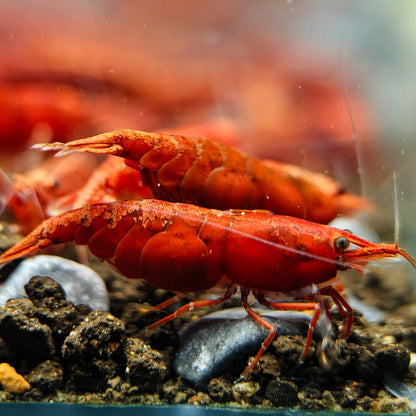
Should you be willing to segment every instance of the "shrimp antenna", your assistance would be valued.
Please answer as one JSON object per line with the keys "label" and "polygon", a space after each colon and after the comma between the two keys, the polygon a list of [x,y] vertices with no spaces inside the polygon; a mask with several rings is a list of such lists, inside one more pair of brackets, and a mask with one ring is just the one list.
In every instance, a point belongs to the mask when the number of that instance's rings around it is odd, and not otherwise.
{"label": "shrimp antenna", "polygon": [[344,93],[353,134],[352,137],[353,137],[355,150],[357,161],[357,170],[359,177],[361,189],[361,193],[363,197],[367,197],[367,192],[364,180],[364,175],[362,167],[363,165],[363,158],[361,150],[358,141],[358,136],[356,127],[353,116],[351,107],[351,103],[348,89],[347,84],[347,79],[345,67],[346,67],[346,54],[345,40],[344,38],[342,49],[342,60],[341,64],[342,70],[342,76]]}
{"label": "shrimp antenna", "polygon": [[397,182],[396,171],[393,171],[393,177],[392,175],[393,185],[393,193],[392,195],[393,199],[393,203],[394,225],[394,243],[396,247],[397,248],[398,248],[399,236],[399,230],[398,203]]}

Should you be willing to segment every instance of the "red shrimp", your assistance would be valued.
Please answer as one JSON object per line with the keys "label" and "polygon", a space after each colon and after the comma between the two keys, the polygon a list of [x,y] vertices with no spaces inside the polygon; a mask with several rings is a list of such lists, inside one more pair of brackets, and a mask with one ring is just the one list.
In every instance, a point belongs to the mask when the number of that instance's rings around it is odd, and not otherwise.
{"label": "red shrimp", "polygon": [[83,187],[61,197],[49,204],[47,212],[48,216],[56,215],[89,204],[103,202],[111,202],[117,200],[122,200],[152,198],[153,195],[150,189],[144,185],[141,179],[140,171],[127,166],[122,159],[108,157],[104,162],[94,170]]}
{"label": "red shrimp", "polygon": [[[69,85],[64,82],[19,80],[14,82],[6,82],[0,79],[0,163],[3,170],[7,172],[17,172],[21,173],[35,165],[39,158],[26,152],[32,144],[41,141],[67,141],[79,137],[83,137],[97,131],[110,130],[120,125],[134,127],[148,128],[161,124],[160,115],[140,98],[130,97],[127,103],[123,94],[112,92],[100,93],[93,90],[82,90],[79,86]],[[121,110],[114,102],[124,102]],[[110,112],[112,117],[107,117]]]}
{"label": "red shrimp", "polygon": [[143,180],[151,189],[155,197],[174,202],[183,202],[216,209],[265,209],[280,214],[302,218],[321,223],[329,223],[338,213],[348,213],[369,207],[368,202],[362,198],[343,192],[335,181],[322,174],[316,173],[291,165],[246,156],[227,146],[204,139],[177,135],[169,135],[131,130],[116,130],[111,132],[84,139],[64,143],[40,144],[35,146],[44,150],[53,149],[62,149],[61,154],[74,150],[103,154],[110,154],[125,158],[128,165],[141,170]]}
{"label": "red shrimp", "polygon": [[48,126],[49,134],[52,139],[59,140],[71,137],[76,129],[86,123],[86,116],[82,110],[82,95],[79,90],[62,84],[56,84],[27,82],[19,83],[0,83],[0,142],[3,152],[13,153],[20,152],[26,149],[37,127],[42,126]]}
{"label": "red shrimp", "polygon": [[81,158],[76,155],[69,155],[61,160],[52,158],[45,161],[35,168],[23,174],[10,175],[11,177],[7,184],[6,189],[2,189],[0,194],[4,201],[4,207],[11,212],[15,220],[19,226],[20,232],[27,233],[42,222],[42,220],[49,216],[48,210],[51,204],[58,199],[67,194],[79,189],[85,182],[92,173],[98,162],[95,155],[84,154]]}
{"label": "red shrimp", "polygon": [[[277,292],[288,292],[315,285],[319,288],[319,295],[326,295],[332,298],[344,319],[344,325],[341,335],[346,337],[350,331],[352,322],[352,310],[331,281],[337,274],[337,270],[350,268],[362,271],[365,263],[376,258],[402,255],[416,268],[415,260],[406,252],[393,244],[375,244],[357,237],[346,231],[296,218],[274,215],[266,211],[218,210],[203,208],[187,204],[148,199],[140,201],[121,201],[89,205],[46,220],[30,234],[0,257],[0,265],[52,245],[72,241],[87,246],[95,256],[110,263],[127,278],[142,278],[157,287],[181,293],[207,290],[217,286],[224,288],[224,295],[216,299],[195,301],[181,307],[174,313],[151,325],[149,330],[194,308],[222,303],[240,289],[243,306],[253,319],[267,329],[269,333],[251,364],[243,371],[243,377],[256,364],[275,336],[276,328],[256,313],[249,305],[248,297],[251,293],[259,302],[271,308],[299,310],[314,309],[314,313],[309,329],[303,359],[310,345],[312,333],[320,315],[320,302],[292,303],[277,303],[269,299]],[[350,243],[355,244],[358,248],[349,248]]]}
{"label": "red shrimp", "polygon": [[[88,180],[82,188],[60,198],[53,203],[48,208],[48,212],[49,216],[56,215],[72,209],[78,208],[89,203],[110,202],[117,200],[152,198],[154,196],[150,188],[143,183],[140,171],[125,164],[123,159],[109,156],[100,166],[95,169]],[[232,143],[237,144],[237,134],[235,125],[230,120],[222,119],[217,119],[206,123],[185,125],[175,128],[185,134],[199,132],[203,132],[204,137],[208,137],[222,143]]]}

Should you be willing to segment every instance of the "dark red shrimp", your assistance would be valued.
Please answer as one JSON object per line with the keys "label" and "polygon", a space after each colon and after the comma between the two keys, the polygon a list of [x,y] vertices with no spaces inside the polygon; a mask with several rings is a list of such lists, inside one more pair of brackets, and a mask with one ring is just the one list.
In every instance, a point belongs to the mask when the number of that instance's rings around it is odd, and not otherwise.
{"label": "dark red shrimp", "polygon": [[48,211],[51,204],[58,199],[80,188],[92,173],[98,162],[97,161],[95,155],[85,154],[81,157],[74,155],[70,155],[60,160],[55,158],[51,158],[46,160],[35,168],[23,174],[18,174],[10,175],[7,185],[7,189],[2,189],[0,193],[1,197],[4,198],[4,208],[11,212],[22,233],[27,233],[42,222],[45,218],[49,217]]}
{"label": "dark red shrimp", "polygon": [[[157,287],[182,293],[207,290],[217,286],[224,288],[224,295],[214,300],[199,300],[181,307],[173,314],[152,325],[150,329],[193,308],[222,303],[240,289],[243,304],[248,314],[270,332],[255,358],[243,375],[253,367],[274,337],[275,327],[266,321],[251,309],[247,299],[250,293],[262,303],[270,308],[303,310],[313,308],[315,312],[311,322],[303,358],[308,350],[314,328],[320,313],[319,302],[281,304],[268,300],[269,296],[279,292],[287,292],[318,284],[320,294],[330,296],[338,307],[346,323],[342,335],[347,336],[350,330],[352,321],[352,310],[331,282],[339,269],[351,268],[361,270],[366,262],[376,258],[401,255],[415,267],[415,261],[407,252],[392,244],[373,244],[342,230],[296,218],[274,215],[268,212],[235,210],[223,211],[199,207],[187,204],[148,199],[140,201],[118,201],[111,203],[93,204],[46,220],[30,234],[0,257],[0,265],[54,244],[72,241],[87,246],[95,256],[110,263],[125,276],[131,278],[142,278]],[[356,244],[357,248],[349,248],[350,243]]]}
{"label": "dark red shrimp", "polygon": [[322,174],[311,172],[296,166],[249,157],[227,146],[201,138],[126,130],[116,130],[108,133],[67,143],[40,144],[35,146],[44,149],[62,149],[62,153],[73,150],[119,156],[127,160],[128,165],[141,170],[143,180],[151,189],[155,197],[174,202],[183,202],[218,209],[266,209],[278,214],[289,215],[321,223],[329,223],[338,213],[348,213],[367,208],[370,204],[362,198],[343,192],[335,181]]}
{"label": "dark red shrimp", "polygon": [[140,172],[126,165],[123,160],[118,158],[107,157],[91,174],[84,186],[55,200],[49,204],[47,212],[50,217],[91,203],[108,202],[119,200],[140,199],[153,197],[151,190],[142,183]]}

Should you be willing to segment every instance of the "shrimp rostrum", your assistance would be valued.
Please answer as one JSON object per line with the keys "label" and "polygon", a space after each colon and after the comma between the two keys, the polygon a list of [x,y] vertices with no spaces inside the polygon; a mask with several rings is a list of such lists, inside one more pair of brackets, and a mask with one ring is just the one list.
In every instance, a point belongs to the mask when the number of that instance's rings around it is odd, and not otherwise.
{"label": "shrimp rostrum", "polygon": [[[319,316],[319,303],[301,302],[288,304],[273,302],[270,297],[278,292],[294,291],[313,284],[319,287],[320,295],[331,297],[345,320],[342,334],[345,338],[351,329],[352,310],[331,282],[339,269],[350,269],[362,270],[366,262],[376,258],[401,255],[415,267],[415,261],[408,253],[392,244],[375,244],[357,237],[346,231],[292,217],[274,215],[266,211],[218,210],[198,207],[193,205],[149,199],[140,201],[121,201],[89,205],[46,220],[30,234],[0,257],[0,265],[58,243],[73,241],[81,245],[87,245],[92,253],[100,259],[109,262],[127,278],[142,278],[157,287],[181,293],[208,290],[217,286],[224,288],[224,294],[217,299],[201,300],[183,306],[174,313],[151,325],[150,329],[175,317],[193,308],[224,302],[240,289],[243,306],[253,319],[268,330],[269,334],[251,364],[244,371],[243,376],[254,366],[275,336],[275,328],[251,308],[248,299],[250,293],[261,303],[270,308],[303,310],[315,308],[315,312],[310,325],[303,359],[311,342],[312,332]],[[350,248],[349,244],[354,244],[357,248]]]}

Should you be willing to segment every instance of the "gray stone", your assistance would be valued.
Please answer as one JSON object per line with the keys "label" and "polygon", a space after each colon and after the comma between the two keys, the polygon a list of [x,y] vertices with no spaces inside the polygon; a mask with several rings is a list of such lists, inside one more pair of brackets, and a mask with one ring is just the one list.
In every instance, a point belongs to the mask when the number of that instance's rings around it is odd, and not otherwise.
{"label": "gray stone", "polygon": [[61,257],[48,255],[39,255],[25,260],[13,271],[5,282],[0,288],[0,306],[4,305],[8,299],[15,299],[26,297],[24,287],[33,276],[46,276],[51,278],[60,283],[64,290],[67,300],[72,302],[76,305],[84,304],[89,306],[92,310],[109,310],[109,296],[104,281],[97,273],[87,266],[78,263]]}
{"label": "gray stone", "polygon": [[[211,379],[227,372],[232,372],[238,375],[246,366],[248,357],[256,354],[269,332],[248,316],[243,308],[236,308],[214,313],[189,324],[179,332],[179,345],[173,363],[174,370],[193,385],[200,386],[206,385]],[[269,311],[265,310],[262,317],[276,326],[276,337],[283,335],[306,335],[310,320],[309,316],[300,312]]]}

